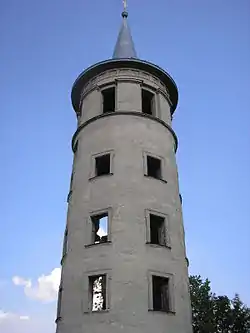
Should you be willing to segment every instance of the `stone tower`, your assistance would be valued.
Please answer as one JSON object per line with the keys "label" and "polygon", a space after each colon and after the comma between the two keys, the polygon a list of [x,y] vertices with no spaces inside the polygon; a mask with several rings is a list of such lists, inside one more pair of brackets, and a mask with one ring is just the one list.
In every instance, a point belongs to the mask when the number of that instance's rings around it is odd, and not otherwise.
{"label": "stone tower", "polygon": [[76,80],[72,89],[72,103],[78,119],[78,126],[72,140],[74,159],[70,189],[68,197],[68,212],[63,249],[61,285],[59,290],[57,320],[57,333],[192,333],[190,300],[188,282],[188,262],[186,258],[182,212],[175,153],[177,149],[177,138],[171,126],[172,116],[177,106],[178,94],[177,88],[172,78],[160,67],[137,58],[127,20],[128,14],[125,10],[122,14],[122,24],[112,59],[95,64],[84,71]]}

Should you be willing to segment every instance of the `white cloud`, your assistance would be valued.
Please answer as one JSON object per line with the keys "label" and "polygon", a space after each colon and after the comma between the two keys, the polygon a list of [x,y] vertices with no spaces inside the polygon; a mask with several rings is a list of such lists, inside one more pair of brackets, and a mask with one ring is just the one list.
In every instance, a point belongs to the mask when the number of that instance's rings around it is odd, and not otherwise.
{"label": "white cloud", "polygon": [[24,288],[24,292],[26,296],[32,299],[39,300],[45,302],[51,302],[57,299],[57,297],[60,281],[61,273],[61,269],[59,268],[55,268],[55,269],[51,271],[51,273],[47,275],[43,275],[38,278],[36,283],[33,285],[32,281],[29,278],[28,280],[18,276],[14,276],[12,279],[13,283],[18,286],[23,286]]}
{"label": "white cloud", "polygon": [[100,227],[97,233],[98,236],[102,237],[107,235],[107,231],[104,230],[104,228]]}
{"label": "white cloud", "polygon": [[9,312],[6,312],[2,310],[0,310],[0,324],[5,321],[9,321],[26,320],[30,320],[30,317],[26,315],[24,316],[25,315],[20,315]]}
{"label": "white cloud", "polygon": [[18,286],[32,287],[31,286],[31,282],[30,280],[26,280],[21,277],[15,276],[12,279],[13,283]]}
{"label": "white cloud", "polygon": [[43,332],[50,333],[55,333],[55,325],[53,315],[48,314],[44,315],[39,314],[39,316],[32,317],[32,320],[29,316],[25,316],[3,311],[4,310],[0,310],[0,332],[3,333],[45,333]]}
{"label": "white cloud", "polygon": [[10,313],[3,312],[5,311],[0,310],[0,322],[7,318],[9,314]]}

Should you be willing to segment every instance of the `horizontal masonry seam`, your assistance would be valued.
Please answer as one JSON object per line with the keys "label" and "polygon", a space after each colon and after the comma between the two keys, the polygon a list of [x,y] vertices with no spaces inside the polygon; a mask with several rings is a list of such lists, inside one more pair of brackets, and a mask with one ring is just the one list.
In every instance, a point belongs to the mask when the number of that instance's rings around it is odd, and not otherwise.
{"label": "horizontal masonry seam", "polygon": [[112,112],[99,115],[92,118],[88,120],[79,126],[74,134],[72,138],[72,148],[73,152],[75,152],[77,139],[78,135],[83,129],[84,128],[91,123],[101,118],[109,117],[110,116],[127,115],[147,118],[155,121],[161,124],[169,130],[173,137],[175,142],[175,152],[177,151],[178,145],[178,140],[176,135],[172,128],[166,123],[162,120],[156,117],[143,113],[136,112],[130,111],[115,111],[117,112]]}

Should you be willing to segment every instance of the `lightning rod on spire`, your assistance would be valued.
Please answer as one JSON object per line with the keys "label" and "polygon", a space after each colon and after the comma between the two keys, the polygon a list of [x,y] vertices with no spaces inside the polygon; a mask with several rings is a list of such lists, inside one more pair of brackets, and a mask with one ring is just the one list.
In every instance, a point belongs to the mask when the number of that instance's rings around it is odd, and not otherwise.
{"label": "lightning rod on spire", "polygon": [[124,13],[125,12],[127,11],[127,0],[123,0]]}

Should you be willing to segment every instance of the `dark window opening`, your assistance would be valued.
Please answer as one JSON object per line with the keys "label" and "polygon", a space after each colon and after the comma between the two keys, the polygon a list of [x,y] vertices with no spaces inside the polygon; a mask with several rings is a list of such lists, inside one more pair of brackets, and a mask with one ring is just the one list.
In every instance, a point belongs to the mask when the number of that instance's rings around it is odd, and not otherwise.
{"label": "dark window opening", "polygon": [[73,151],[75,155],[75,157],[78,149],[78,141],[77,141],[74,147]]}
{"label": "dark window opening", "polygon": [[102,91],[103,103],[103,113],[114,112],[115,110],[115,87],[111,87]]}
{"label": "dark window opening", "polygon": [[64,237],[63,250],[63,257],[67,254],[68,250],[68,229],[66,229]]}
{"label": "dark window opening", "polygon": [[147,90],[142,89],[142,112],[150,115],[154,115],[154,94]]}
{"label": "dark window opening", "polygon": [[179,196],[181,204],[182,204],[182,195],[180,193]]}
{"label": "dark window opening", "polygon": [[95,158],[95,175],[98,176],[110,174],[110,154],[104,154],[106,155],[99,156]]}
{"label": "dark window opening", "polygon": [[61,286],[59,288],[58,294],[57,309],[57,317],[56,321],[60,320],[61,318],[61,311],[62,291],[63,290]]}
{"label": "dark window opening", "polygon": [[70,182],[70,190],[72,190],[74,177],[74,171],[72,171]]}
{"label": "dark window opening", "polygon": [[147,175],[151,177],[158,178],[156,179],[160,179],[162,178],[161,171],[161,160],[157,158],[155,158],[151,156],[147,156]]}
{"label": "dark window opening", "polygon": [[169,279],[164,277],[154,276],[152,276],[153,292],[153,310],[156,311],[163,311],[167,312],[170,310],[169,301]]}
{"label": "dark window opening", "polygon": [[150,242],[151,244],[166,245],[166,237],[165,222],[165,218],[156,215],[150,214]]}
{"label": "dark window opening", "polygon": [[95,312],[96,311],[101,311],[106,309],[106,275],[99,275],[95,276],[90,276],[89,279],[89,283],[90,303],[90,307],[91,311]]}
{"label": "dark window opening", "polygon": [[102,213],[104,214],[95,215],[91,217],[92,223],[92,244],[106,243],[108,240],[108,213]]}

